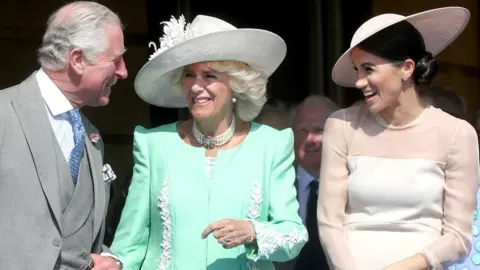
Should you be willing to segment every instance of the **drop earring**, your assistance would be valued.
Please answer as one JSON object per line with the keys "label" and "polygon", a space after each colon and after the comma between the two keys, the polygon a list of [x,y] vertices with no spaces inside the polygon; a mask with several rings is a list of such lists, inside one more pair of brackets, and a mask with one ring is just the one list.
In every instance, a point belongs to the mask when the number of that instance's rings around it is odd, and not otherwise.
{"label": "drop earring", "polygon": [[234,96],[232,99],[232,103],[236,103],[237,100]]}

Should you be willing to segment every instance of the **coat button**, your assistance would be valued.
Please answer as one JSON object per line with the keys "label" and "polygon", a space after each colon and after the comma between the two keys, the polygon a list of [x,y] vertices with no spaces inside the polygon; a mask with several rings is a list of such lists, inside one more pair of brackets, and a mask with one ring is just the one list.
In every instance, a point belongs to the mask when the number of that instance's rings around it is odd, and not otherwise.
{"label": "coat button", "polygon": [[82,258],[86,260],[88,258],[88,254],[87,253],[83,253],[82,256]]}
{"label": "coat button", "polygon": [[60,240],[58,239],[54,239],[52,242],[53,245],[57,247],[60,246]]}

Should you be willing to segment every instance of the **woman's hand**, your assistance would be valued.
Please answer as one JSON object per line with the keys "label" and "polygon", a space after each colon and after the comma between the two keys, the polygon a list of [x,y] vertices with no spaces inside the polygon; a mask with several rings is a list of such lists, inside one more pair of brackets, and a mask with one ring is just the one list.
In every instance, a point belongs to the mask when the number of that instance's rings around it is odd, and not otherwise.
{"label": "woman's hand", "polygon": [[213,232],[213,235],[224,248],[231,248],[235,247],[239,245],[253,243],[256,239],[256,234],[253,226],[249,220],[244,220],[222,219],[211,224],[204,230],[201,236],[203,240],[211,233]]}
{"label": "woman's hand", "polygon": [[401,263],[395,263],[383,268],[382,270],[405,270],[407,269],[403,267]]}
{"label": "woman's hand", "polygon": [[387,266],[381,270],[407,270],[405,269],[412,270],[426,270],[430,268],[430,267],[427,260],[424,256],[420,254],[417,254],[410,257],[392,264]]}

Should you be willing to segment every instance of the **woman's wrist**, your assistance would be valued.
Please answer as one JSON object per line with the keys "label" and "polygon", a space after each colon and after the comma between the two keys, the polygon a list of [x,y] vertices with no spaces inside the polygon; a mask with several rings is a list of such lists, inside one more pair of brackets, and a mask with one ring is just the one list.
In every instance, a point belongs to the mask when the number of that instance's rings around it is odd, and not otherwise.
{"label": "woman's wrist", "polygon": [[421,269],[430,270],[432,269],[432,265],[427,255],[423,252],[416,255],[420,256],[419,257],[418,260],[420,261],[419,264],[424,267]]}
{"label": "woman's wrist", "polygon": [[432,269],[431,265],[427,256],[423,253],[418,253],[408,259],[408,266],[407,264],[408,269],[415,270],[428,270]]}
{"label": "woman's wrist", "polygon": [[248,223],[250,227],[250,232],[249,236],[247,240],[247,244],[252,244],[256,242],[256,234],[254,226],[251,220],[247,220]]}

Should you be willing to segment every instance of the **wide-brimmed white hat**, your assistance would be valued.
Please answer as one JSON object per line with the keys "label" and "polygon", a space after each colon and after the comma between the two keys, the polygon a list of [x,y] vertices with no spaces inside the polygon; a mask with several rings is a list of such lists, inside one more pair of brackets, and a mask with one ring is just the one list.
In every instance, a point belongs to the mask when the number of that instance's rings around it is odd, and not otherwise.
{"label": "wide-brimmed white hat", "polygon": [[464,29],[468,22],[470,17],[469,11],[462,7],[444,7],[415,14],[407,17],[396,14],[383,14],[372,18],[360,26],[354,35],[351,41],[350,47],[337,61],[332,71],[332,78],[334,82],[341,86],[348,87],[355,87],[356,75],[351,62],[350,51],[363,41],[378,32],[401,21],[407,21],[413,25],[421,34],[425,42],[426,50],[435,56],[453,42]]}
{"label": "wide-brimmed white hat", "polygon": [[181,92],[172,88],[172,77],[177,69],[190,64],[208,61],[235,61],[242,62],[269,77],[279,66],[286,56],[286,44],[282,38],[271,32],[259,29],[239,29],[228,23],[218,18],[202,15],[197,15],[191,24],[187,24],[183,16],[178,19],[173,18],[168,22],[164,22],[164,34],[160,41],[158,51],[154,43],[155,51],[136,76],[134,84],[136,93],[145,101],[151,104],[164,107],[178,108],[187,106],[185,98]]}

